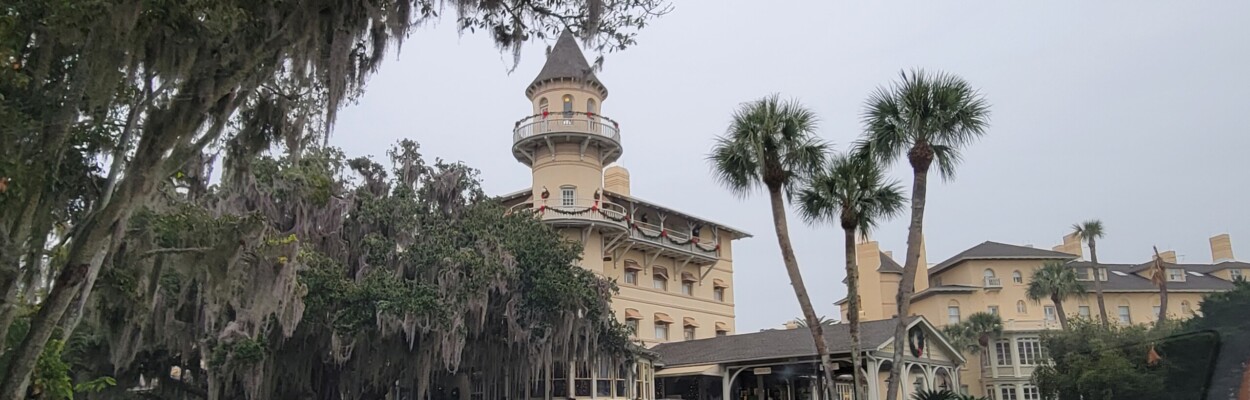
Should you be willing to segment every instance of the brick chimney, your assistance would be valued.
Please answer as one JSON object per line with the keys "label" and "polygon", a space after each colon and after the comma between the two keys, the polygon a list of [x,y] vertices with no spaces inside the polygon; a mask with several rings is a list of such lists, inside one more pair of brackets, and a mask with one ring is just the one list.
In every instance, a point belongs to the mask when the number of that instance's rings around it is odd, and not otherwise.
{"label": "brick chimney", "polygon": [[604,187],[607,191],[626,196],[630,196],[630,176],[627,169],[618,165],[614,165],[605,169],[604,174]]}
{"label": "brick chimney", "polygon": [[1083,255],[1083,248],[1082,243],[1075,233],[1071,233],[1062,237],[1062,244],[1053,247],[1052,250],[1075,255],[1080,259]]}
{"label": "brick chimney", "polygon": [[1159,253],[1160,258],[1165,262],[1174,264],[1177,263],[1177,256],[1175,250],[1167,250]]}
{"label": "brick chimney", "polygon": [[1234,255],[1231,244],[1231,240],[1228,233],[1216,235],[1210,238],[1210,244],[1213,263],[1225,262],[1234,260]]}

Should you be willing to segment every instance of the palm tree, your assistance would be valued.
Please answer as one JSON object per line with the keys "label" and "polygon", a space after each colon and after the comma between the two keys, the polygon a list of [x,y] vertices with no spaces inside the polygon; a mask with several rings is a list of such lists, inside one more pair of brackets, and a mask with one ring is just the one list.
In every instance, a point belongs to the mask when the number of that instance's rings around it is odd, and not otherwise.
{"label": "palm tree", "polygon": [[814,310],[804,284],[789,236],[785,207],[785,195],[797,190],[800,182],[820,167],[824,162],[827,146],[814,135],[817,119],[814,113],[794,100],[782,101],[776,94],[741,105],[735,112],[726,133],[717,138],[709,157],[715,176],[728,188],[740,196],[747,196],[762,186],[768,193],[776,235],[785,267],[825,371],[825,386],[829,393],[834,393],[834,369],[823,334],[823,326]]}
{"label": "palm tree", "polygon": [[1074,269],[1059,261],[1051,261],[1044,264],[1042,268],[1035,270],[1032,275],[1026,291],[1027,298],[1039,303],[1044,299],[1049,299],[1054,304],[1062,330],[1067,330],[1068,322],[1066,314],[1063,308],[1063,301],[1074,296],[1083,296],[1086,291],[1084,286],[1078,280]]}
{"label": "palm tree", "polygon": [[961,149],[983,135],[988,127],[989,104],[980,93],[959,76],[942,73],[931,74],[920,70],[902,72],[900,81],[888,87],[878,88],[868,99],[863,117],[867,135],[859,144],[860,148],[882,161],[892,162],[905,155],[912,168],[913,178],[911,213],[903,275],[896,298],[898,319],[894,337],[895,348],[889,381],[887,400],[897,400],[899,387],[907,320],[917,272],[921,248],[928,173],[935,161],[940,176],[949,179],[953,177]]}
{"label": "palm tree", "polygon": [[800,212],[809,223],[822,221],[837,222],[844,231],[844,245],[848,292],[848,311],[847,316],[852,344],[853,379],[856,384],[856,391],[861,393],[860,388],[866,383],[859,368],[861,362],[859,328],[859,281],[855,243],[856,231],[865,236],[882,220],[896,215],[902,211],[904,200],[901,186],[895,181],[887,181],[884,172],[875,161],[868,157],[855,157],[840,155],[832,158],[826,167],[810,179],[797,195],[797,201]]}
{"label": "palm tree", "polygon": [[1003,331],[1003,323],[999,315],[986,312],[979,312],[971,314],[968,319],[960,323],[948,325],[943,328],[943,334],[950,342],[953,347],[965,353],[978,354],[987,349],[989,344],[992,339],[1001,335]]}
{"label": "palm tree", "polygon": [[[838,321],[823,315],[818,317],[818,320],[821,325],[828,326],[834,325],[838,323]],[[802,317],[797,317],[793,320],[797,327],[802,328],[809,328],[808,323],[806,319]]]}
{"label": "palm tree", "polygon": [[1152,267],[1152,273],[1151,280],[1160,290],[1160,304],[1157,319],[1157,324],[1162,324],[1166,320],[1168,299],[1168,293],[1166,271],[1166,265],[1159,253],[1157,247],[1153,247],[1154,255]]}
{"label": "palm tree", "polygon": [[1086,242],[1090,250],[1090,256],[1092,267],[1092,275],[1099,312],[1100,320],[1104,327],[1109,325],[1101,281],[1102,281],[1103,272],[1098,265],[1098,260],[1096,250],[1096,240],[1104,237],[1104,230],[1101,221],[1096,219],[1090,219],[1072,226],[1073,232],[1077,237]]}

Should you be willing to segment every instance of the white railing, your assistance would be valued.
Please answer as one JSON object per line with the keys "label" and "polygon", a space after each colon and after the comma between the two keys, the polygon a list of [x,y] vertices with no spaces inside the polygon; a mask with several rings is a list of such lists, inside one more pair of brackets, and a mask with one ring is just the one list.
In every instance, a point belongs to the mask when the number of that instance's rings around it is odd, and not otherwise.
{"label": "white railing", "polygon": [[532,212],[538,212],[542,210],[542,220],[569,219],[575,219],[599,221],[603,221],[623,227],[627,226],[625,219],[627,215],[626,209],[621,205],[609,202],[599,201],[595,211],[590,208],[596,205],[595,199],[575,199],[569,204],[564,203],[562,199],[555,198],[542,202],[527,202],[515,205],[509,209],[513,212],[524,210]]}
{"label": "white railing", "polygon": [[[691,240],[692,236],[689,232],[675,230],[672,228],[662,228],[656,225],[639,221],[634,221],[635,229],[631,229],[631,237],[635,239],[652,243],[675,249],[698,254],[709,257],[716,257],[716,251],[707,249],[714,249],[715,243],[697,243]],[[673,242],[685,242],[685,244],[678,244]],[[663,231],[664,236],[660,236]]]}
{"label": "white railing", "polygon": [[989,288],[1000,288],[1002,287],[1001,283],[1001,279],[997,277],[990,277],[986,276],[988,277],[984,277],[984,287]]}
{"label": "white railing", "polygon": [[555,112],[545,115],[534,115],[517,122],[514,131],[514,142],[534,136],[549,133],[584,133],[602,136],[620,142],[619,125],[609,118],[594,114],[589,114],[582,112]]}

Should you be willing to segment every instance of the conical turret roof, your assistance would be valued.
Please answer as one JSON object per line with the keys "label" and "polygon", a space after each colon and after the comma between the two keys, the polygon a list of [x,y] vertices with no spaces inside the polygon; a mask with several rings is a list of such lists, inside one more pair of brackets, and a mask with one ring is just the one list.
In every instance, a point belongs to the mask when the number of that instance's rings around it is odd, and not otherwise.
{"label": "conical turret roof", "polygon": [[568,80],[580,81],[593,87],[599,91],[602,97],[607,98],[607,89],[597,78],[582,52],[571,30],[565,29],[549,52],[545,65],[537,76],[527,89],[527,95],[531,95],[537,86],[543,83],[551,81]]}

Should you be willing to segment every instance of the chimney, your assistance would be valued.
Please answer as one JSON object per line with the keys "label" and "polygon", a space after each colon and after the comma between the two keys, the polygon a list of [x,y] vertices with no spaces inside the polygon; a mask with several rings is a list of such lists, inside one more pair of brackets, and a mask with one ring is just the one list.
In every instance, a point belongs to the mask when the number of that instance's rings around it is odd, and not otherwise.
{"label": "chimney", "polygon": [[1163,251],[1159,253],[1160,258],[1165,262],[1174,264],[1177,263],[1177,258],[1175,250],[1166,250],[1168,251]]}
{"label": "chimney", "polygon": [[630,196],[630,177],[627,169],[618,165],[614,165],[607,168],[604,173],[604,187],[607,191],[626,196]]}
{"label": "chimney", "polygon": [[1062,237],[1062,244],[1053,247],[1052,250],[1075,255],[1079,258],[1083,256],[1083,248],[1082,243],[1075,233],[1071,233]]}
{"label": "chimney", "polygon": [[789,321],[784,324],[784,328],[788,330],[796,329],[800,326],[799,325],[797,320],[793,321]]}
{"label": "chimney", "polygon": [[894,259],[892,255],[892,251],[883,251],[886,257],[892,260]]}
{"label": "chimney", "polygon": [[1229,234],[1225,233],[1214,236],[1210,238],[1210,244],[1213,263],[1219,263],[1229,261],[1234,261],[1234,254],[1231,245],[1231,240]]}

